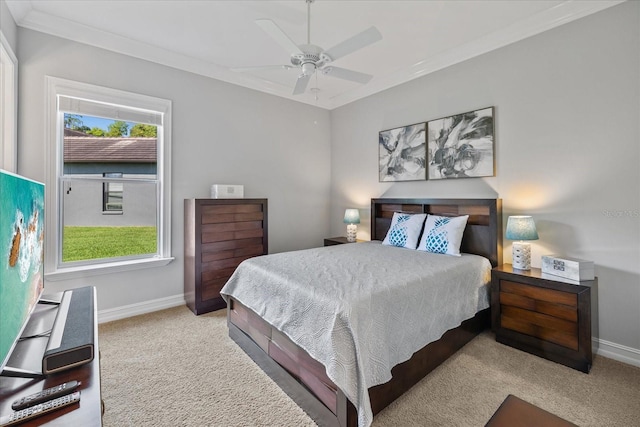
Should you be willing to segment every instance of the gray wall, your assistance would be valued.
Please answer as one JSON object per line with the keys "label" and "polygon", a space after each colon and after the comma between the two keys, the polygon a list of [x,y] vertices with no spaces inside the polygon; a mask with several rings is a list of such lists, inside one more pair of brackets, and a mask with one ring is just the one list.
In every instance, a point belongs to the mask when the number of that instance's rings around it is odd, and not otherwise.
{"label": "gray wall", "polygon": [[320,246],[329,229],[330,153],[330,124],[328,111],[182,71],[26,29],[19,27],[17,55],[19,60],[19,121],[18,172],[37,180],[45,179],[44,134],[45,75],[94,84],[171,100],[173,104],[172,117],[172,253],[176,259],[165,267],[46,283],[46,289],[53,291],[90,284],[98,288],[98,307],[101,311],[183,295],[183,199],[196,197],[209,198],[211,183],[243,184],[247,198],[269,198],[269,250],[274,252]]}
{"label": "gray wall", "polygon": [[[628,2],[617,6],[334,110],[331,114],[332,216],[332,235],[344,234],[343,214],[346,207],[359,207],[368,220],[369,198],[376,197],[499,197],[503,200],[503,223],[510,214],[531,214],[536,222],[541,240],[533,242],[533,265],[539,267],[542,255],[556,253],[594,260],[599,281],[599,335],[601,347],[640,360],[640,128],[640,2]],[[496,176],[491,178],[397,183],[377,183],[377,131],[481,108],[495,105],[496,157]],[[365,220],[359,227],[359,238],[368,238],[370,224]],[[511,242],[504,240],[504,262],[511,262]]]}

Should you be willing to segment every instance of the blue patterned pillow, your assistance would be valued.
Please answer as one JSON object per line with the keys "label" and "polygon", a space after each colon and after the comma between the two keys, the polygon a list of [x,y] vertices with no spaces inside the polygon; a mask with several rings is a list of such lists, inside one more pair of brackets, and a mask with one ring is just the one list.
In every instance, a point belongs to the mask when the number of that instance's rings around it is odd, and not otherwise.
{"label": "blue patterned pillow", "polygon": [[447,217],[432,215],[428,215],[425,225],[425,229],[417,249],[428,252],[460,256],[460,248],[461,242],[468,218],[468,215],[453,217]]}
{"label": "blue patterned pillow", "polygon": [[391,225],[382,244],[415,249],[427,214],[408,214],[395,212],[392,219]]}

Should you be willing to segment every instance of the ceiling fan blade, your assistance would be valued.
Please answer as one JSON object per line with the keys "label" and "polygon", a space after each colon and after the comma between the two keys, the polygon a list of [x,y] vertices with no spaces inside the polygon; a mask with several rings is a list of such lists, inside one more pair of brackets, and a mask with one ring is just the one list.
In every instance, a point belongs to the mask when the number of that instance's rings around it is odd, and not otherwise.
{"label": "ceiling fan blade", "polygon": [[372,78],[374,76],[367,74],[343,68],[332,66],[327,66],[322,69],[323,74],[342,79],[364,84],[368,83]]}
{"label": "ceiling fan blade", "polygon": [[267,19],[260,19],[255,21],[261,28],[279,44],[290,54],[299,53],[303,53],[300,49],[284,32],[276,23],[271,20]]}
{"label": "ceiling fan blade", "polygon": [[382,34],[376,29],[378,28],[372,26],[368,29],[340,43],[324,52],[328,56],[333,60],[340,58],[382,39]]}
{"label": "ceiling fan blade", "polygon": [[304,93],[312,75],[301,75],[298,79],[295,86],[292,95],[296,95]]}
{"label": "ceiling fan blade", "polygon": [[281,69],[289,70],[297,67],[289,65],[266,65],[264,66],[255,66],[235,67],[231,67],[230,70],[236,72],[247,72],[264,70]]}

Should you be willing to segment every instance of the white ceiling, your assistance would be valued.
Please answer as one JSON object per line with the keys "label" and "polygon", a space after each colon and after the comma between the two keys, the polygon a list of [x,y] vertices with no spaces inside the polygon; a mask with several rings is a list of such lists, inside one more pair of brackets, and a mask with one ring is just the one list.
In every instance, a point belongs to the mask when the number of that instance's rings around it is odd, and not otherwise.
{"label": "white ceiling", "polygon": [[336,66],[374,75],[370,82],[364,85],[323,75],[313,76],[305,94],[291,95],[299,71],[282,69],[247,73],[232,72],[231,67],[289,64],[289,54],[255,23],[256,19],[272,19],[297,44],[307,43],[307,5],[304,0],[277,1],[147,0],[5,0],[15,20],[20,26],[85,43],[328,109],[332,109],[467,59],[618,4],[619,0],[598,1],[586,0],[562,1],[557,0],[381,1],[316,0],[311,6],[311,43],[327,49],[373,25],[382,33],[382,40],[335,61]]}

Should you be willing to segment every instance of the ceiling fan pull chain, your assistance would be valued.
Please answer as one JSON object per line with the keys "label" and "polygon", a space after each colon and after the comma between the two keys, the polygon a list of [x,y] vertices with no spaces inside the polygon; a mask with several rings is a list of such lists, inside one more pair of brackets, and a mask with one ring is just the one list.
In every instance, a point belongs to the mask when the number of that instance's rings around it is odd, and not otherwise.
{"label": "ceiling fan pull chain", "polygon": [[[318,96],[319,89],[318,84],[318,73],[315,73],[315,88],[312,88],[312,92],[314,93],[316,104],[317,102],[319,97]],[[314,89],[316,90],[313,90]]]}

